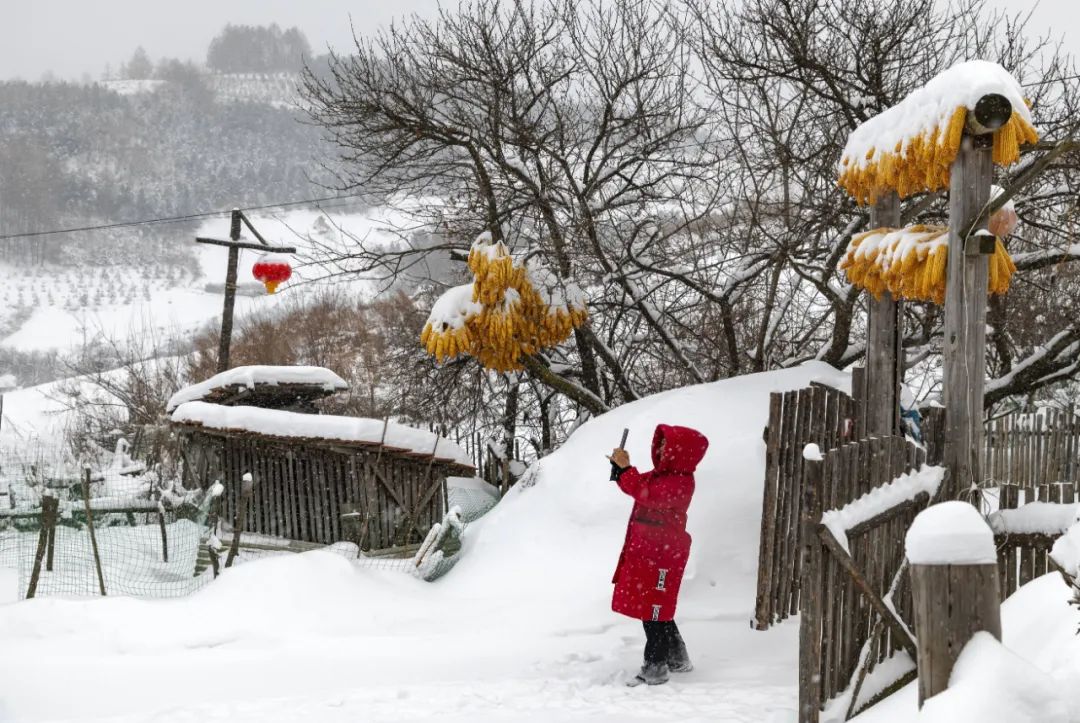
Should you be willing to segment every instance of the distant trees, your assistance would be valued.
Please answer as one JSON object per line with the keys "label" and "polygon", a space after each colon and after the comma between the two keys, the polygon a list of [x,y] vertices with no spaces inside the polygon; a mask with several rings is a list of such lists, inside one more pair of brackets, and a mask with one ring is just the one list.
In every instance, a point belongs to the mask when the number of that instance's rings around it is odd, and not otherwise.
{"label": "distant trees", "polygon": [[[100,85],[0,83],[0,222],[0,234],[15,234],[98,223],[187,214],[220,208],[306,198],[313,194],[308,175],[318,175],[311,156],[318,141],[318,130],[297,122],[294,111],[266,104],[217,102],[196,67],[176,60],[159,63],[155,73],[170,81],[154,92],[120,95]],[[125,257],[114,235],[103,245],[101,233],[2,239],[0,249],[9,263],[75,262],[96,256]],[[137,229],[129,229],[130,249],[153,254]]]}
{"label": "distant trees", "polygon": [[283,31],[276,23],[266,26],[234,25],[230,24],[210,42],[206,63],[209,68],[221,73],[270,72],[295,71],[303,67],[304,59],[310,55],[310,46],[304,35],[296,26]]}
{"label": "distant trees", "polygon": [[136,80],[145,80],[151,78],[154,70],[153,64],[144,48],[140,46],[134,51],[132,58],[127,63],[122,66],[121,74],[125,79]]}

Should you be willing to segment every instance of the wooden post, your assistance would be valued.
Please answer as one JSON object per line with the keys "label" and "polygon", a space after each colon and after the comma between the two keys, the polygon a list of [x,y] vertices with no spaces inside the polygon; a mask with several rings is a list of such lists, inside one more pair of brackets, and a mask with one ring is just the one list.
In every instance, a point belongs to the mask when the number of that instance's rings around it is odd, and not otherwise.
{"label": "wooden post", "polygon": [[216,548],[213,543],[219,540],[218,536],[221,507],[221,496],[217,494],[211,502],[209,516],[208,525],[211,532],[207,547],[208,554],[214,579],[218,577],[220,573],[220,557]]}
{"label": "wooden post", "polygon": [[162,555],[163,562],[168,562],[168,546],[167,531],[164,513],[159,506],[158,519],[162,543]]}
{"label": "wooden post", "polygon": [[39,538],[26,596],[27,600],[34,597],[39,583],[42,565],[48,541],[55,533],[55,528],[57,519],[58,501],[55,497],[49,495],[42,498]]}
{"label": "wooden post", "polygon": [[105,596],[106,592],[100,555],[97,543],[90,499],[91,472],[89,466],[84,469],[83,489],[84,503],[87,519],[87,523],[99,586],[101,596]]}
{"label": "wooden post", "polygon": [[[966,502],[952,501],[930,507],[917,517],[907,536],[907,552],[910,560],[915,629],[918,641],[919,706],[927,699],[946,689],[954,665],[964,647],[977,632],[986,631],[1001,640],[1000,599],[998,568],[992,532],[977,510]],[[959,555],[949,554],[944,538],[963,536],[968,542]],[[913,547],[913,538],[919,539]]]}
{"label": "wooden post", "polygon": [[234,517],[233,536],[225,565],[226,569],[231,567],[238,553],[241,535],[245,526],[248,503],[253,494],[254,486],[253,476],[249,472],[243,474],[240,493],[237,497],[236,513]]}
{"label": "wooden post", "polygon": [[802,555],[800,611],[799,680],[799,723],[817,723],[820,717],[821,699],[822,613],[823,603],[821,592],[822,572],[822,547],[816,531],[821,520],[823,499],[824,462],[817,445],[807,445],[804,451],[803,501],[800,518],[802,530]]}
{"label": "wooden post", "polygon": [[[54,512],[51,523],[47,527],[47,544],[46,571],[53,572],[56,527],[56,516]],[[50,498],[53,502],[55,507],[56,498]]]}
{"label": "wooden post", "polygon": [[[231,217],[230,236],[228,240],[222,239],[197,237],[195,242],[228,247],[229,251],[224,293],[224,302],[219,345],[218,368],[219,373],[228,369],[230,352],[239,250],[243,248],[264,252],[285,253],[296,253],[296,248],[270,246],[238,208],[233,208]],[[240,240],[241,224],[246,225],[259,242],[255,243]]]}
{"label": "wooden post", "polygon": [[[902,302],[894,299],[889,291],[885,291],[876,300],[871,293],[868,299],[869,317],[865,369],[865,428],[867,436],[885,436],[898,434],[900,429],[899,388],[903,376],[902,337]],[[875,228],[900,226],[900,203],[896,193],[891,192],[880,197],[871,210],[871,226]]]}
{"label": "wooden post", "polygon": [[[224,304],[219,345],[218,368],[219,373],[229,369],[229,359],[233,321],[239,249],[237,246],[230,246],[228,252],[227,270],[224,291]],[[233,209],[231,219],[230,239],[237,242],[240,238],[241,220],[239,209]]]}
{"label": "wooden post", "polygon": [[951,473],[941,496],[952,500],[974,485],[981,485],[984,448],[983,411],[985,365],[986,302],[988,290],[988,256],[984,254],[976,230],[985,228],[985,220],[972,231],[972,224],[980,215],[988,201],[992,176],[992,135],[965,135],[950,171],[949,242],[945,307],[943,398],[946,409],[944,463]]}

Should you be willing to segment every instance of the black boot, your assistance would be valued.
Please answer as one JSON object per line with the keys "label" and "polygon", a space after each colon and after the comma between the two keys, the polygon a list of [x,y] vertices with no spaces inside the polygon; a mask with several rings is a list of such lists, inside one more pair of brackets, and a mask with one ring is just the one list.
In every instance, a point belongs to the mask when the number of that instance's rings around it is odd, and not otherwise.
{"label": "black boot", "polygon": [[646,662],[642,667],[640,671],[634,678],[627,682],[628,687],[635,687],[642,684],[651,685],[658,685],[668,682],[669,678],[668,667],[666,663],[652,663]]}
{"label": "black boot", "polygon": [[670,672],[677,673],[686,673],[692,671],[694,667],[690,659],[684,642],[677,630],[676,630],[670,645],[669,652],[667,658],[667,664]]}

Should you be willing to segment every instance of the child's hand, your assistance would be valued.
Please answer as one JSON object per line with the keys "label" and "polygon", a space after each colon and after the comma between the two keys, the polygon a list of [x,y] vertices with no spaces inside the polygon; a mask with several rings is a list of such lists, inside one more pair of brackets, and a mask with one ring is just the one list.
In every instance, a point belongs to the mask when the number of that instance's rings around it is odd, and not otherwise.
{"label": "child's hand", "polygon": [[626,468],[630,466],[630,459],[628,453],[623,448],[617,448],[613,450],[612,454],[609,458],[614,464],[620,468]]}

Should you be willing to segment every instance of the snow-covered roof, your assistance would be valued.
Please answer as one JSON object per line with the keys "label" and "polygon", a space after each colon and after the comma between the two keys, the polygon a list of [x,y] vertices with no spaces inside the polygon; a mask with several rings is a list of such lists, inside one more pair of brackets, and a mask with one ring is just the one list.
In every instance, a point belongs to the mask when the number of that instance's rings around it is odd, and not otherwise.
{"label": "snow-covered roof", "polygon": [[259,385],[277,386],[286,385],[300,385],[318,388],[330,392],[347,389],[348,385],[341,377],[326,368],[314,366],[280,366],[254,365],[233,368],[220,373],[204,381],[181,389],[169,399],[166,410],[170,412],[180,405],[187,402],[205,399],[215,391],[232,387],[240,387],[252,389]]}
{"label": "snow-covered roof", "polygon": [[314,440],[345,444],[380,445],[427,457],[432,455],[438,460],[473,467],[473,461],[466,451],[452,441],[429,432],[392,422],[365,418],[310,414],[244,406],[225,406],[199,401],[192,401],[178,405],[169,418],[175,423],[194,425],[221,431],[251,433],[280,438]]}
{"label": "snow-covered roof", "polygon": [[898,104],[861,124],[850,135],[839,163],[840,184],[861,203],[873,203],[880,194],[891,190],[903,197],[917,192],[937,190],[949,186],[949,168],[959,149],[968,111],[974,109],[981,97],[996,93],[1010,100],[1013,111],[1011,120],[994,133],[994,161],[1002,166],[1018,160],[1020,144],[1038,140],[1021,86],[1002,66],[992,62],[976,60],[957,64],[914,91]]}

